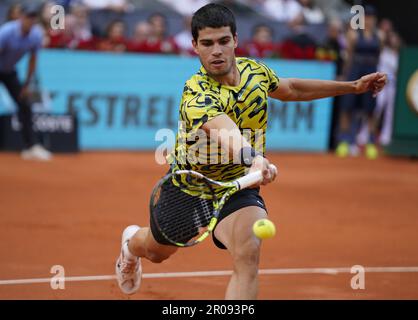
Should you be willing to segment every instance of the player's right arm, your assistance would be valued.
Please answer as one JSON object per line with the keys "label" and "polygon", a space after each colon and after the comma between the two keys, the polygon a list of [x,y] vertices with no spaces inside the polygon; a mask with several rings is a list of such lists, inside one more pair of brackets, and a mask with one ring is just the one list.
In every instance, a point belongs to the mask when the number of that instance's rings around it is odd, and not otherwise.
{"label": "player's right arm", "polygon": [[2,53],[5,47],[5,44],[7,35],[6,31],[7,31],[5,27],[0,26],[0,53]]}
{"label": "player's right arm", "polygon": [[[210,139],[215,141],[226,151],[228,151],[230,157],[234,159],[241,159],[241,153],[245,150],[251,149],[251,145],[241,133],[237,125],[225,114],[221,114],[203,124],[202,128],[206,133]],[[261,184],[265,185],[271,182],[275,179],[277,172],[271,167],[268,159],[260,155],[256,155],[252,160],[250,172],[261,170],[264,178]],[[228,134],[222,134],[226,132]]]}

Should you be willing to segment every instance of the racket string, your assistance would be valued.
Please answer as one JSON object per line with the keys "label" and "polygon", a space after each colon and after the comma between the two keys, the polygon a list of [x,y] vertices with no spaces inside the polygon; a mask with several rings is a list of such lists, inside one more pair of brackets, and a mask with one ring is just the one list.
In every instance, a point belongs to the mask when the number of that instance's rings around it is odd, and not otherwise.
{"label": "racket string", "polygon": [[[179,187],[173,185],[170,178],[161,185],[153,202],[154,217],[161,230],[167,238],[175,242],[186,243],[206,230],[208,224],[213,215],[214,208],[211,200],[206,200],[196,196],[192,196],[181,190],[182,185]],[[194,181],[190,177],[187,181],[188,185],[194,182],[195,190],[206,193],[210,192],[210,188],[198,180]]]}

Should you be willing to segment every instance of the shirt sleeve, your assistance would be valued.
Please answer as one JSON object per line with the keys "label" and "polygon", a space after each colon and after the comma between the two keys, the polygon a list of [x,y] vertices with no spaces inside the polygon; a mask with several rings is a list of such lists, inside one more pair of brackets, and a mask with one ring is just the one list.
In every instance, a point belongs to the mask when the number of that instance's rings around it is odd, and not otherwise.
{"label": "shirt sleeve", "polygon": [[278,86],[280,81],[274,70],[273,70],[263,63],[259,62],[260,65],[265,69],[268,79],[269,83],[268,92],[272,92],[276,90]]}
{"label": "shirt sleeve", "polygon": [[37,28],[34,36],[34,40],[31,51],[32,53],[36,53],[42,48],[43,38],[43,33],[41,29],[39,28]]}
{"label": "shirt sleeve", "polygon": [[214,94],[207,91],[198,92],[193,90],[186,85],[183,94],[181,105],[181,120],[186,122],[187,128],[193,130],[197,130],[207,122],[212,119],[224,113],[224,111],[218,97]]}

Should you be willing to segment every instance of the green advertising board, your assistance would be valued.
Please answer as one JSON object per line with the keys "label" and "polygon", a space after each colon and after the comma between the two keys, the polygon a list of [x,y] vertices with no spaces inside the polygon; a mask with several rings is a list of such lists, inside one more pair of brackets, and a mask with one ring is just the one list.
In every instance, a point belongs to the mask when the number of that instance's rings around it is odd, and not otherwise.
{"label": "green advertising board", "polygon": [[418,47],[409,48],[405,48],[401,51],[400,55],[395,108],[392,142],[386,149],[387,153],[393,155],[418,156]]}

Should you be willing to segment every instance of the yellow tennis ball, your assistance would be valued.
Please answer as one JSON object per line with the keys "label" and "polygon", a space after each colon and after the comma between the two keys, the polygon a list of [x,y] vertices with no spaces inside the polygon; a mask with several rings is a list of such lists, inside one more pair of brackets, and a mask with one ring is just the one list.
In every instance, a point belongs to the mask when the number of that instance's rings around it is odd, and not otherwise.
{"label": "yellow tennis ball", "polygon": [[273,222],[267,219],[259,219],[254,223],[253,227],[253,231],[256,236],[261,239],[265,239],[274,237],[276,232],[276,230],[275,226]]}

